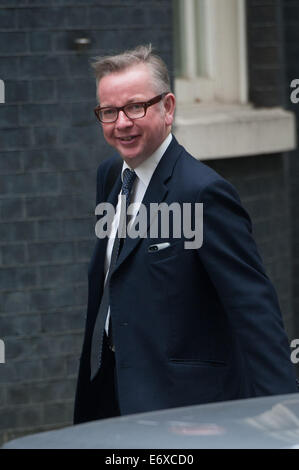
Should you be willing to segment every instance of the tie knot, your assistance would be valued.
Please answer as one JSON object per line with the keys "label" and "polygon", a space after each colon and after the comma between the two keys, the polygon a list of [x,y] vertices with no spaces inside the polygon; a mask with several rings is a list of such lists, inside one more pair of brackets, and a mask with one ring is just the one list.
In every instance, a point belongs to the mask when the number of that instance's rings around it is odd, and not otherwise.
{"label": "tie knot", "polygon": [[128,197],[130,193],[134,182],[136,177],[136,172],[127,168],[126,168],[123,173],[123,179],[122,190],[122,194],[126,195],[126,197]]}

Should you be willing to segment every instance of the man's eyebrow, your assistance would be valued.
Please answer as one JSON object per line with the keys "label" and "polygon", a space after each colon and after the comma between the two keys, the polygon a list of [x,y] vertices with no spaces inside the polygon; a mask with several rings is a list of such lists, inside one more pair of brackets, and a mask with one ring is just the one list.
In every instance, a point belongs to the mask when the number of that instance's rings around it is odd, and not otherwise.
{"label": "man's eyebrow", "polygon": [[[134,98],[130,98],[123,106],[127,106],[125,105],[133,103],[138,102],[147,102],[148,100],[144,98],[132,97]],[[100,104],[100,107],[106,107],[113,108],[117,108],[117,106],[116,105],[106,104],[104,105]]]}
{"label": "man's eyebrow", "polygon": [[133,98],[132,98],[128,100],[128,105],[129,103],[140,102],[144,102],[148,101],[143,98],[139,98],[135,97]]}

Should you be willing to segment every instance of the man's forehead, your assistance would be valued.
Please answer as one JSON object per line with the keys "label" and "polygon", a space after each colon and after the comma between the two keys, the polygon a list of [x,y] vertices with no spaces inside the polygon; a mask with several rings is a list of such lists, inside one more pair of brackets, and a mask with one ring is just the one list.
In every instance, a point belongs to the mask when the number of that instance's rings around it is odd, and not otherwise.
{"label": "man's forehead", "polygon": [[133,64],[128,66],[123,69],[116,71],[112,71],[111,73],[107,73],[100,81],[101,81],[106,78],[125,79],[130,76],[130,77],[134,76],[138,77],[139,76],[146,76],[151,79],[151,69],[148,65],[144,63],[139,63],[141,64]]}
{"label": "man's forehead", "polygon": [[122,71],[116,72],[106,75],[99,81],[98,88],[98,96],[100,100],[106,100],[107,98],[112,96],[116,98],[121,97],[131,100],[135,97],[138,99],[143,99],[152,88],[152,78],[149,69],[142,64],[144,66],[136,65],[138,66],[133,66]]}

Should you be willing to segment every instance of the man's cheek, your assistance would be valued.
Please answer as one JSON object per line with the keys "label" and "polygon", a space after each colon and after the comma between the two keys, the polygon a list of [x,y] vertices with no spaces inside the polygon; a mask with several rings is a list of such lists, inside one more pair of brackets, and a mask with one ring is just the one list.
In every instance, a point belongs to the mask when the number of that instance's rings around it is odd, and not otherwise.
{"label": "man's cheek", "polygon": [[104,130],[103,135],[104,137],[107,142],[111,145],[115,146],[115,145],[117,141],[109,132],[105,131]]}

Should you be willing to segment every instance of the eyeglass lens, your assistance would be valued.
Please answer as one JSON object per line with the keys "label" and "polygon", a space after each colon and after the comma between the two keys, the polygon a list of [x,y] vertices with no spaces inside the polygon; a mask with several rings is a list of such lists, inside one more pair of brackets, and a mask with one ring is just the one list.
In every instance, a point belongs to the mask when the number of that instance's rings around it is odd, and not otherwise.
{"label": "eyeglass lens", "polygon": [[[123,110],[128,118],[133,118],[131,119],[143,117],[145,115],[145,111],[144,104],[142,103],[133,103],[126,105],[123,109]],[[101,121],[106,122],[111,122],[116,121],[118,116],[118,112],[117,108],[108,108],[100,110],[100,117]]]}

